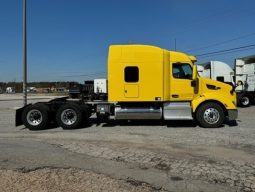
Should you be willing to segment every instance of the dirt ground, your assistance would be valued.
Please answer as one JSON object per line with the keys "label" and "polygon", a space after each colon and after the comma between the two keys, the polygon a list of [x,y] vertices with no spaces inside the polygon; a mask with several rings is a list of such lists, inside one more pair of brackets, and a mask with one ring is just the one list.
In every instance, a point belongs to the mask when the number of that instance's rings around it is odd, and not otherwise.
{"label": "dirt ground", "polygon": [[131,180],[127,181],[113,179],[107,176],[101,174],[97,174],[90,171],[86,171],[74,169],[54,169],[45,168],[27,172],[28,171],[0,170],[0,191],[4,192],[17,191],[35,192],[33,191],[42,192],[48,191],[57,192],[84,191],[90,192],[95,191],[123,192],[148,192],[156,190],[152,188],[152,187],[145,183],[139,183]]}
{"label": "dirt ground", "polygon": [[[18,97],[9,98],[0,95],[0,191],[135,191],[239,191],[255,191],[255,105],[248,108],[239,108],[239,116],[237,122],[226,122],[223,127],[215,129],[205,129],[198,126],[193,121],[173,121],[169,122],[149,121],[111,121],[107,123],[98,123],[92,117],[90,126],[75,130],[64,130],[58,128],[36,131],[28,131],[24,126],[14,127],[15,108],[22,106],[22,100]],[[33,97],[29,102],[44,101],[50,99],[49,97]]]}

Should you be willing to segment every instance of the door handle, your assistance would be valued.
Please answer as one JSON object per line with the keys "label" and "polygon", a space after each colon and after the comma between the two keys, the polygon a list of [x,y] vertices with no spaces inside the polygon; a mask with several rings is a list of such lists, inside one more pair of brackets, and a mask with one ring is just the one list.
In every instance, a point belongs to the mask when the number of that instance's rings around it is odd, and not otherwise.
{"label": "door handle", "polygon": [[175,94],[173,94],[172,97],[175,98],[179,98],[179,95]]}

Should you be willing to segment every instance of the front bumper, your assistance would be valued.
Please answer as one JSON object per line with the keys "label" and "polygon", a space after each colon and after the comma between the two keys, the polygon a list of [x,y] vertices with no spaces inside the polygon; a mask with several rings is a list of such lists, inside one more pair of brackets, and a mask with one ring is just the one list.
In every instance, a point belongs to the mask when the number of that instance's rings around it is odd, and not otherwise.
{"label": "front bumper", "polygon": [[238,115],[238,110],[236,109],[231,109],[229,110],[228,111],[228,117],[229,121],[231,121],[237,119]]}

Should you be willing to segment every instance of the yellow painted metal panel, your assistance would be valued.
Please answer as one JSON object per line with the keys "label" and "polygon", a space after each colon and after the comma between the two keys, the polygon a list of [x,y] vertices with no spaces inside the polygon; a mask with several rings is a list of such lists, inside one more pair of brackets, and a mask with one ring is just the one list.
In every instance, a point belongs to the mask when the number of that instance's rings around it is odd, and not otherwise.
{"label": "yellow painted metal panel", "polygon": [[125,97],[128,98],[138,98],[139,96],[139,89],[138,85],[134,84],[126,84],[125,87],[124,94],[125,92]]}
{"label": "yellow painted metal panel", "polygon": [[191,86],[191,81],[193,80],[181,79],[177,79],[171,78],[171,82],[170,84],[171,88],[170,101],[188,101],[192,100],[195,94],[194,87]]}
{"label": "yellow painted metal panel", "polygon": [[[118,45],[116,46],[112,46],[110,47],[108,63],[108,94],[109,101],[113,102],[128,101],[154,101],[158,98],[163,101],[163,89],[164,91],[163,82],[163,76],[164,50],[157,47],[141,45]],[[125,81],[124,73],[125,67],[129,66],[134,66],[138,67],[139,71],[139,81],[135,83],[139,86],[139,93],[138,97],[125,97],[124,93],[125,85],[133,84],[133,82],[129,83]]]}
{"label": "yellow painted metal panel", "polygon": [[[224,105],[226,109],[236,109],[236,94],[234,91],[231,95],[231,91],[232,87],[230,85],[217,81],[209,79],[203,78],[199,78],[199,94],[193,99],[192,104],[192,108],[194,112],[200,104],[206,101],[210,101],[212,100],[217,101],[223,104],[223,107]],[[212,85],[216,87],[216,89],[210,89],[206,86],[208,85]]]}
{"label": "yellow painted metal panel", "polygon": [[164,78],[163,83],[164,95],[163,100],[165,101],[169,101],[170,99],[170,67],[169,63],[170,63],[169,51],[166,51],[165,49],[164,54],[164,65],[163,74]]}

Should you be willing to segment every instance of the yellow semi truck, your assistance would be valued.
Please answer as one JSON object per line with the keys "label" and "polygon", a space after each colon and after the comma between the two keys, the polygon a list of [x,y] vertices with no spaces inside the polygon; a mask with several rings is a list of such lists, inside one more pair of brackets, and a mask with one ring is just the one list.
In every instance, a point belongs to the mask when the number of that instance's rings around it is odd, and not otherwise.
{"label": "yellow semi truck", "polygon": [[180,52],[170,51],[158,47],[146,45],[113,45],[109,47],[108,64],[108,80],[101,79],[97,79],[93,81],[88,81],[83,85],[77,85],[70,89],[70,97],[59,98],[46,102],[41,102],[24,106],[16,111],[16,126],[23,125],[32,130],[46,128],[51,123],[55,123],[64,128],[71,129],[79,127],[89,122],[89,117],[95,114],[98,119],[103,120],[108,120],[109,118],[118,119],[138,120],[143,119],[180,120],[194,120],[202,127],[212,128],[221,126],[226,118],[230,120],[235,120],[238,114],[236,106],[236,94],[233,87],[224,83],[199,77],[195,63],[197,58]]}

